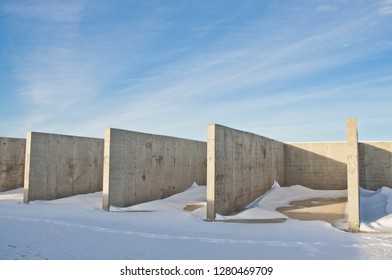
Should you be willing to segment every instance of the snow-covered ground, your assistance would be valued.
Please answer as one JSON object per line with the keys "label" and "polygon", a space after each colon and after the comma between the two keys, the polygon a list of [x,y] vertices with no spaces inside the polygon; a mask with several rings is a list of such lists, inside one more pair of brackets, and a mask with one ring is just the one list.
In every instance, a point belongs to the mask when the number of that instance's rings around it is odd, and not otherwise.
{"label": "snow-covered ground", "polygon": [[[281,187],[275,183],[270,192],[250,204],[245,211],[234,216],[228,217],[217,216],[217,220],[234,219],[255,219],[288,218],[284,223],[241,223],[209,222],[205,221],[205,186],[194,185],[184,192],[165,199],[142,204],[123,209],[111,207],[111,212],[101,211],[101,192],[50,201],[35,201],[27,205],[22,203],[23,189],[0,193],[0,259],[69,259],[73,260],[90,259],[136,259],[140,260],[163,259],[268,259],[272,260],[291,259],[392,259],[392,189],[382,188],[375,192],[361,190],[361,210],[362,220],[361,229],[371,231],[373,233],[351,233],[340,230],[323,221],[300,221],[291,219],[276,211],[276,207],[287,206],[292,201],[313,198],[335,198],[345,196],[346,191],[314,191],[301,186]],[[188,204],[196,204],[202,207],[192,212],[182,210]]]}

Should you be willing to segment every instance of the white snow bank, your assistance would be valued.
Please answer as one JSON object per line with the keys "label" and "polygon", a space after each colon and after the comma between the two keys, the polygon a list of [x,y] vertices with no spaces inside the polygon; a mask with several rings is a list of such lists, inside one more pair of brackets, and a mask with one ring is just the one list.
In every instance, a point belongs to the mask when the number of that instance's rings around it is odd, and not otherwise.
{"label": "white snow bank", "polygon": [[0,192],[0,201],[13,201],[22,202],[23,200],[23,188],[19,188],[17,189],[11,190],[4,192]]}
{"label": "white snow bank", "polygon": [[147,211],[145,212],[154,211],[174,211],[183,210],[187,205],[192,204],[202,204],[205,208],[206,200],[206,186],[200,186],[195,183],[193,185],[183,192],[171,196],[167,198],[144,203],[128,207],[120,207],[110,206],[110,211],[114,212],[118,212]]}
{"label": "white snow bank", "polygon": [[[215,220],[243,220],[289,218],[275,209],[287,206],[294,201],[305,200],[314,198],[323,199],[331,199],[347,197],[347,190],[318,190],[310,189],[300,185],[296,185],[288,187],[282,187],[275,181],[270,190],[265,194],[261,196],[248,205],[245,210],[237,214],[224,216],[217,214]],[[183,211],[187,205],[196,205],[201,207],[190,213],[193,217],[200,220],[204,220],[206,216],[206,186],[198,186],[195,182],[190,188],[183,192],[164,199],[157,200],[124,208],[111,206],[109,211],[116,212],[174,212]],[[361,189],[361,213],[361,231],[367,231],[392,232],[392,189],[384,187],[376,191]],[[335,224],[341,228],[347,228],[345,222]]]}
{"label": "white snow bank", "polygon": [[[247,206],[245,210],[238,214],[229,216],[217,215],[217,220],[240,219],[262,219],[287,218],[287,216],[275,210],[281,207],[289,206],[290,202],[315,198],[328,199],[347,197],[347,190],[314,190],[298,185],[287,187],[282,187],[275,181],[270,190],[265,194],[261,196]],[[387,187],[383,187],[375,191],[360,188],[360,203],[361,231],[384,232],[392,232],[392,189]],[[347,228],[345,222],[335,224],[341,228]]]}
{"label": "white snow bank", "polygon": [[304,187],[305,186],[296,185],[289,187],[282,187],[275,181],[273,185],[269,191],[255,200],[246,207],[246,210],[238,214],[230,216],[225,216],[217,215],[217,220],[234,219],[265,219],[284,218],[288,218],[287,216],[275,210],[278,208],[290,205],[290,202],[315,198],[339,198],[347,196],[347,190],[315,190]]}
{"label": "white snow bank", "polygon": [[[275,181],[270,190],[265,194],[261,196],[248,205],[245,210],[235,215],[225,216],[221,215],[217,215],[216,220],[240,219],[240,220],[253,219],[264,219],[289,218],[275,209],[282,207],[289,206],[290,202],[315,198],[339,198],[347,196],[347,190],[314,190],[298,185],[287,187],[282,187]],[[361,231],[380,232],[392,232],[392,189],[387,187],[383,187],[375,191],[360,188],[360,205]],[[189,188],[183,192],[164,199],[144,203],[124,208],[110,206],[110,211],[115,212],[173,212],[182,212],[187,205],[194,205],[201,207],[190,213],[195,219],[204,220],[206,216],[206,186],[199,186],[195,183]],[[77,207],[86,211],[101,211],[101,200],[102,192],[97,192],[86,195],[78,195],[70,198],[66,198],[49,201],[33,201],[28,204],[40,207],[45,207],[45,205],[52,205],[59,209],[66,211],[71,207]],[[7,203],[16,203],[21,205],[23,200],[23,188],[0,193],[0,200],[2,204]]]}
{"label": "white snow bank", "polygon": [[360,189],[360,215],[361,223],[360,230],[365,231],[373,231],[388,232],[392,232],[392,189],[387,187],[383,187],[375,191]]}
{"label": "white snow bank", "polygon": [[[156,259],[310,259],[392,259],[392,235],[382,233],[370,234],[354,234],[338,230],[327,223],[318,221],[299,221],[291,219],[284,223],[258,224],[214,223],[205,222],[206,187],[194,185],[186,191],[168,198],[120,209],[112,208],[118,212],[105,212],[101,210],[102,200],[102,192],[77,196],[49,201],[34,201],[27,205],[23,204],[23,189],[0,193],[0,259]],[[284,187],[275,184],[269,192],[252,203],[236,218],[266,219],[283,215],[275,211],[276,207],[286,206],[293,200],[323,197],[331,198],[344,196],[344,191],[315,191],[300,186]],[[374,201],[384,203],[382,208],[386,216],[377,216],[377,229],[387,229],[390,225],[391,191],[386,189],[378,192],[364,191],[362,200],[375,207]],[[192,212],[182,210],[188,204],[195,204],[202,207]],[[370,221],[373,217],[366,210],[365,204],[362,209]]]}

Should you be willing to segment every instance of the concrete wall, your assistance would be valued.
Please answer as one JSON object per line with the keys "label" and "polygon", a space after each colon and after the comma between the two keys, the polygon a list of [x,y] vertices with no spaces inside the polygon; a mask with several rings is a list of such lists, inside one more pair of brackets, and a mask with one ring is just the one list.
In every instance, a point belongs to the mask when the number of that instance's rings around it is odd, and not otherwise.
{"label": "concrete wall", "polygon": [[100,191],[102,190],[103,172],[103,153],[104,143],[103,139],[99,139],[32,132],[27,132],[24,198],[24,203],[34,200],[50,200],[74,195]]}
{"label": "concrete wall", "polygon": [[324,143],[289,143],[285,145],[285,185],[288,186],[299,184],[314,189],[328,189],[332,190],[343,189],[347,188],[347,165],[346,142],[326,142]]}
{"label": "concrete wall", "polygon": [[0,192],[18,188],[23,187],[24,175],[25,147],[26,143],[26,139],[10,138],[0,137]]}
{"label": "concrete wall", "polygon": [[[325,142],[323,143],[290,143],[285,145],[285,185],[288,186],[298,184],[315,189],[325,189],[330,190],[347,188],[347,158],[346,143],[342,142]],[[376,189],[385,186],[392,187],[392,142],[359,142],[359,183],[361,187],[368,189]]]}
{"label": "concrete wall", "polygon": [[359,142],[359,164],[360,186],[364,188],[371,189],[376,189],[385,186],[392,188],[392,142]]}
{"label": "concrete wall", "polygon": [[274,140],[246,132],[237,130],[222,126],[213,124],[208,126],[207,171],[207,220],[215,220],[215,213],[226,215],[241,210],[252,201],[269,190],[274,180],[280,182],[284,182],[284,144]]}
{"label": "concrete wall", "polygon": [[206,142],[201,142],[171,137],[148,134],[117,129],[109,128],[105,131],[104,175],[103,194],[103,209],[108,211],[111,204],[113,206],[125,207],[140,203],[163,198],[183,191],[195,182],[199,184],[206,184]]}

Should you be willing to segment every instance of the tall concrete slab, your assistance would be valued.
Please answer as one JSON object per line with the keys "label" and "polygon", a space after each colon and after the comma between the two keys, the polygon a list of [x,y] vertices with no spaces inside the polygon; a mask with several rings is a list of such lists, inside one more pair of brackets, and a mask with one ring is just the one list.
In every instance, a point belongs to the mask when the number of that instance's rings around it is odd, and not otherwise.
{"label": "tall concrete slab", "polygon": [[72,136],[53,134],[32,132],[28,132],[27,137],[26,146],[24,200],[25,204],[33,200],[49,200],[81,194],[96,192],[102,190],[103,180],[103,153],[104,143],[103,139]]}
{"label": "tall concrete slab", "polygon": [[207,185],[207,220],[214,220],[216,213],[224,215],[231,214],[242,209],[252,201],[269,190],[274,181],[284,182],[284,144],[280,142],[258,135],[226,127],[219,125],[213,124],[208,126]]}
{"label": "tall concrete slab", "polygon": [[205,142],[196,141],[172,137],[108,128],[105,132],[104,167],[103,204],[103,209],[108,211],[110,206],[125,207],[153,200],[164,198],[183,191],[195,182],[199,184],[206,184],[206,158],[207,154]]}
{"label": "tall concrete slab", "polygon": [[360,230],[360,214],[359,180],[359,166],[358,143],[358,139],[357,126],[356,119],[352,118],[353,119],[347,119],[346,125],[347,127],[347,179],[348,183],[347,187],[348,193],[348,201],[347,205],[348,215],[348,230],[355,232]]}
{"label": "tall concrete slab", "polygon": [[[215,204],[215,200],[218,196],[216,188],[216,183],[220,178],[217,177],[217,170],[216,168],[217,162],[220,162],[224,159],[217,154],[217,151],[223,150],[223,145],[216,142],[216,135],[217,131],[215,125],[208,125],[207,150],[207,182],[206,197],[207,203],[206,216],[207,220],[211,220],[211,221],[215,220],[216,215]],[[220,147],[216,148],[217,144]],[[223,137],[221,134],[219,138]]]}
{"label": "tall concrete slab", "polygon": [[392,188],[392,142],[359,142],[359,162],[360,186],[367,189],[375,190],[383,186]]}
{"label": "tall concrete slab", "polygon": [[23,187],[24,177],[24,170],[25,152],[26,140],[19,138],[12,138],[0,137],[0,192],[6,191],[14,189]]}
{"label": "tall concrete slab", "polygon": [[327,190],[332,190],[347,189],[347,167],[346,142],[309,142],[307,143],[287,143],[285,146],[285,185],[289,186],[294,185],[302,185],[312,189]]}

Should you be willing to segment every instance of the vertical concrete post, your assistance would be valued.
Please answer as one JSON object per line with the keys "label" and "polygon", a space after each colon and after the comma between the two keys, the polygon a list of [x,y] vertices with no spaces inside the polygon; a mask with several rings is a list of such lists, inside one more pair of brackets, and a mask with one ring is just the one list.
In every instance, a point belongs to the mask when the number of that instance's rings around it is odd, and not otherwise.
{"label": "vertical concrete post", "polygon": [[208,131],[207,152],[207,191],[206,195],[207,203],[207,220],[214,221],[215,219],[215,163],[216,159],[215,152],[215,125],[211,123],[208,127]]}
{"label": "vertical concrete post", "polygon": [[103,164],[104,168],[103,173],[103,184],[102,209],[105,211],[109,211],[110,205],[109,191],[110,177],[110,147],[111,131],[110,127],[105,129],[104,148],[104,159]]}
{"label": "vertical concrete post", "polygon": [[28,204],[30,200],[29,199],[29,188],[30,180],[29,182],[30,176],[30,166],[31,152],[31,148],[32,132],[27,132],[26,135],[26,143],[25,158],[25,162],[24,181],[24,191],[23,202],[26,204]]}
{"label": "vertical concrete post", "polygon": [[358,143],[358,136],[356,118],[352,118],[346,120],[347,138],[347,179],[348,187],[347,185],[348,195],[348,230],[354,232],[359,231],[360,227],[360,217],[359,213],[360,208],[359,193],[359,170]]}

